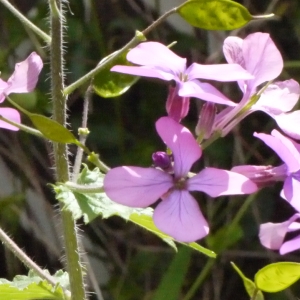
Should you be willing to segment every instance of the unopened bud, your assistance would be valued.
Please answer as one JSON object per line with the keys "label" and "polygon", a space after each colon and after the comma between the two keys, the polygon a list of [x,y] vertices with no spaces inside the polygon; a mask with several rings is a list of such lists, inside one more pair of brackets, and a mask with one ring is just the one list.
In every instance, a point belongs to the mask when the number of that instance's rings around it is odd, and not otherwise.
{"label": "unopened bud", "polygon": [[158,167],[164,170],[169,169],[171,166],[171,161],[170,156],[165,152],[159,151],[152,154],[152,160],[155,167]]}
{"label": "unopened bud", "polygon": [[178,94],[178,86],[176,85],[175,87],[171,86],[169,88],[169,92],[168,97],[166,103],[166,109],[169,117],[170,117],[176,121],[176,122],[180,122],[188,113],[189,109],[190,97],[180,97]]}
{"label": "unopened bud", "polygon": [[216,114],[216,108],[214,103],[210,102],[205,102],[203,105],[200,113],[198,122],[195,129],[196,135],[202,139],[208,139],[211,135],[213,127]]}

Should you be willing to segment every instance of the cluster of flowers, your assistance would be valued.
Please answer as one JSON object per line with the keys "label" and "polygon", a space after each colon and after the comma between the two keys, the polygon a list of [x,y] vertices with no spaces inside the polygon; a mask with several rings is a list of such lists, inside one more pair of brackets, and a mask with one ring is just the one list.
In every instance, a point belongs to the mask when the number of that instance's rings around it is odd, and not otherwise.
{"label": "cluster of flowers", "polygon": [[[280,53],[269,35],[265,33],[253,33],[243,39],[236,37],[229,37],[224,40],[223,51],[228,64],[210,65],[193,64],[187,68],[185,59],[178,56],[167,47],[157,42],[145,42],[129,51],[126,59],[137,66],[114,66],[111,71],[140,76],[152,77],[175,82],[175,86],[170,87],[166,105],[168,117],[163,117],[156,121],[156,130],[167,147],[167,152],[155,152],[152,157],[153,166],[148,168],[124,166],[111,169],[107,174],[104,181],[105,192],[113,201],[132,207],[146,207],[155,203],[160,197],[161,201],[155,208],[153,218],[157,227],[177,240],[184,242],[191,242],[205,237],[209,231],[209,227],[196,201],[189,191],[201,191],[212,197],[217,197],[222,195],[249,194],[270,183],[277,181],[285,181],[281,196],[293,206],[298,212],[287,221],[279,224],[268,223],[261,225],[259,235],[262,244],[271,249],[279,249],[282,254],[300,248],[300,236],[285,242],[286,233],[300,228],[300,223],[296,221],[300,216],[300,145],[292,139],[300,139],[300,110],[292,111],[298,100],[300,93],[299,84],[293,80],[272,82],[283,70],[283,61]],[[236,166],[230,171],[207,167],[197,174],[190,173],[190,167],[201,157],[202,151],[199,141],[210,138],[217,133],[221,136],[225,136],[239,122],[248,115],[257,110],[263,111],[273,118],[286,136],[274,129],[271,134],[255,133],[254,135],[275,151],[284,163],[278,167],[268,166]],[[191,132],[179,122],[188,114],[190,97],[194,97],[206,101],[200,114],[200,120],[196,127],[196,133],[202,137],[196,140]],[[199,78],[226,82],[236,80],[243,96],[239,103],[232,102],[211,84],[199,81]],[[216,114],[215,104],[227,105],[224,109]]]}
{"label": "cluster of flowers", "polygon": [[[148,168],[125,166],[114,168],[107,173],[104,180],[104,190],[113,201],[132,207],[146,207],[155,203],[159,198],[163,200],[155,208],[153,218],[157,227],[177,240],[184,242],[191,242],[205,237],[209,231],[209,227],[196,201],[189,191],[201,191],[212,197],[225,195],[246,194],[254,193],[259,188],[276,181],[284,181],[281,197],[290,203],[297,212],[288,220],[280,224],[268,223],[260,225],[260,241],[266,248],[279,249],[281,255],[300,248],[300,235],[285,241],[286,234],[300,229],[300,174],[300,145],[293,139],[300,140],[300,110],[292,111],[298,100],[300,93],[299,83],[291,80],[272,82],[282,71],[283,61],[280,53],[267,33],[254,33],[243,39],[236,37],[228,37],[224,42],[223,51],[228,64],[208,65],[193,64],[187,68],[186,60],[173,53],[168,47],[156,42],[144,42],[128,52],[127,59],[138,66],[113,66],[112,71],[140,76],[153,77],[175,82],[175,86],[170,87],[166,105],[168,117],[163,117],[156,121],[156,130],[167,147],[167,152],[156,151],[152,156],[153,166]],[[274,129],[270,135],[263,133],[253,134],[274,150],[284,163],[279,166],[235,166],[230,171],[213,168],[205,168],[197,174],[189,172],[192,166],[203,154],[199,141],[210,138],[216,133],[220,136],[225,136],[239,122],[248,115],[257,110],[263,111],[273,118],[286,136]],[[43,65],[41,58],[33,51],[25,61],[16,64],[14,72],[7,82],[0,79],[0,104],[9,94],[31,92],[35,87]],[[179,123],[188,114],[190,97],[194,97],[207,101],[203,106],[200,116],[200,120],[196,127],[197,141],[187,128]],[[244,96],[239,103],[234,103],[209,83],[199,81],[198,78],[227,82],[236,80]],[[20,124],[20,113],[12,108],[0,107],[0,116]],[[19,130],[15,126],[0,120],[0,127],[12,130]],[[224,109],[217,114],[215,104],[227,105]],[[260,89],[261,84],[266,84]]]}

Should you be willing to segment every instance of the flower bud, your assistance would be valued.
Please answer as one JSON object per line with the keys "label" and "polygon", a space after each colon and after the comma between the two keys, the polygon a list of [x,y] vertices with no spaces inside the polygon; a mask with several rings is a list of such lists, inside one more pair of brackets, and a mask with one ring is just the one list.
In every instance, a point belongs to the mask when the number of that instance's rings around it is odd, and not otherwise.
{"label": "flower bud", "polygon": [[152,154],[152,160],[155,167],[158,167],[164,170],[169,169],[171,166],[171,161],[170,156],[165,152],[159,151]]}
{"label": "flower bud", "polygon": [[195,131],[197,136],[206,139],[208,139],[211,135],[214,123],[216,112],[216,108],[214,103],[210,102],[205,102],[203,105],[200,113],[198,122],[196,126]]}
{"label": "flower bud", "polygon": [[180,97],[178,94],[178,86],[176,85],[175,87],[171,86],[169,88],[169,92],[168,97],[166,103],[166,109],[169,116],[177,122],[180,122],[188,113],[189,109],[190,97]]}

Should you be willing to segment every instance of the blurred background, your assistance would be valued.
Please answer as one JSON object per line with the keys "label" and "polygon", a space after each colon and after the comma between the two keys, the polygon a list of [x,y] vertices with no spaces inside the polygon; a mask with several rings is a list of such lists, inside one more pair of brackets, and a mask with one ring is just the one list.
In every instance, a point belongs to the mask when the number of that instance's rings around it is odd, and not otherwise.
{"label": "blurred background", "polygon": [[[279,195],[282,183],[278,185],[264,188],[253,196],[220,197],[214,200],[200,193],[195,195],[203,212],[209,221],[211,234],[199,244],[214,250],[219,256],[213,260],[197,252],[178,246],[178,254],[157,237],[117,217],[104,220],[100,217],[87,226],[79,221],[79,231],[82,238],[83,257],[87,268],[87,283],[91,299],[146,300],[200,299],[209,300],[249,299],[240,278],[230,265],[231,260],[251,279],[258,270],[267,264],[277,261],[300,261],[299,253],[295,252],[283,257],[262,247],[258,239],[259,223],[284,221],[295,212]],[[12,132],[2,129],[0,135],[0,224],[13,238],[40,266],[49,269],[51,273],[64,266],[59,216],[53,191],[47,183],[54,183],[50,144],[21,132]],[[104,162],[110,166],[127,165],[151,166],[151,155],[154,151],[163,150],[163,145],[155,131],[154,121],[165,114],[165,102],[167,95],[167,83],[156,80],[141,78],[126,94],[115,98],[103,98],[96,94],[91,98],[88,125],[91,132],[87,141],[88,147],[101,155]],[[66,66],[66,86],[96,66],[101,59],[121,47],[133,37],[135,30],[143,30],[162,13],[184,1],[177,0],[103,0],[73,0],[65,7],[67,20],[65,56]],[[193,28],[178,17],[173,16],[150,34],[147,38],[167,44],[177,41],[172,50],[182,57],[187,57],[188,62],[211,63],[225,62],[222,52],[223,39],[229,35],[245,36],[256,31],[268,32],[281,52],[285,62],[285,67],[280,77],[281,81],[290,78],[300,81],[300,2],[296,0],[244,0],[239,2],[248,8],[252,16],[274,12],[277,16],[270,20],[251,22],[246,26],[233,32],[226,31],[209,31]],[[15,63],[26,58],[31,51],[37,51],[43,58],[44,67],[36,90],[30,94],[14,96],[14,100],[29,111],[51,116],[51,109],[48,49],[42,41],[24,27],[5,7],[0,4],[0,64],[1,78],[7,79],[13,71]],[[272,151],[252,136],[255,131],[269,133],[276,126],[275,122],[263,113],[257,112],[248,117],[228,136],[215,142],[205,150],[201,161],[195,167],[195,171],[207,166],[230,169],[235,164],[279,165],[280,161]],[[45,32],[49,32],[47,0],[11,0],[13,4]],[[11,252],[0,246],[0,277],[11,279],[18,274],[27,274],[27,271]],[[80,126],[83,100],[87,85],[75,91],[69,98],[69,124],[75,134]],[[293,300],[300,296],[300,282],[282,293],[265,294],[265,299],[275,300],[284,299]],[[183,122],[193,132],[203,102],[193,98],[189,115]],[[225,84],[215,83],[217,87],[234,101],[238,101],[241,95],[235,84]],[[72,161],[76,152],[75,147],[70,146]],[[24,115],[21,122],[31,125]]]}

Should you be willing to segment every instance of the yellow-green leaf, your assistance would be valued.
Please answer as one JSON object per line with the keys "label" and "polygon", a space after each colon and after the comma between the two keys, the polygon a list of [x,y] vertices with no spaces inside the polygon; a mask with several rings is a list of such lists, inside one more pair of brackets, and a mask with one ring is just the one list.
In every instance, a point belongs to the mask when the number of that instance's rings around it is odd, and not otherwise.
{"label": "yellow-green leaf", "polygon": [[238,3],[233,1],[227,0],[191,0],[184,3],[178,7],[177,11],[180,16],[193,26],[209,30],[232,30],[243,26],[253,19],[253,18],[249,12],[245,7]]}
{"label": "yellow-green leaf", "polygon": [[287,288],[297,281],[300,277],[300,263],[288,262],[279,262],[277,263],[269,264],[257,272],[255,276],[255,282],[257,287],[261,290],[266,292],[273,293],[281,291]]}

